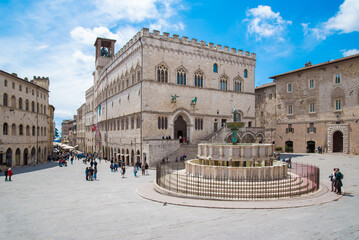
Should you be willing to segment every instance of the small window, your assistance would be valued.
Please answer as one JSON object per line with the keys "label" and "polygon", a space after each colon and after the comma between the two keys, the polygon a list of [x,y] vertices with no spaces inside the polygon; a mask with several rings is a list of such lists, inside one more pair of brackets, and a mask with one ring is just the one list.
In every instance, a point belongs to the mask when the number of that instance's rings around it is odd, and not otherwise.
{"label": "small window", "polygon": [[32,88],[32,95],[34,95],[34,90]]}
{"label": "small window", "polygon": [[294,133],[294,129],[292,125],[293,124],[288,124],[288,127],[286,131],[288,133]]}
{"label": "small window", "polygon": [[272,93],[271,92],[268,96],[268,97],[271,101],[272,97]]}
{"label": "small window", "polygon": [[12,86],[12,88],[15,89],[15,83],[13,81]]}
{"label": "small window", "polygon": [[293,107],[294,106],[290,105],[288,107],[288,114],[292,115],[293,113]]}
{"label": "small window", "polygon": [[246,68],[244,71],[244,78],[247,78],[248,76],[248,70]]}
{"label": "small window", "polygon": [[3,128],[3,135],[8,135],[8,124],[6,123],[4,123]]}
{"label": "small window", "polygon": [[3,106],[8,106],[8,95],[5,93],[4,92],[3,99]]}
{"label": "small window", "polygon": [[26,93],[28,93],[28,87],[26,87]]}
{"label": "small window", "polygon": [[310,103],[310,113],[315,113],[315,103]]}
{"label": "small window", "polygon": [[19,91],[22,91],[22,85],[19,85]]}
{"label": "small window", "polygon": [[335,84],[340,84],[341,82],[341,78],[340,74],[336,74],[335,77]]}
{"label": "small window", "polygon": [[7,80],[5,78],[4,85],[6,88],[7,86]]}
{"label": "small window", "polygon": [[216,73],[218,72],[218,65],[215,63],[213,66],[213,72]]}
{"label": "small window", "polygon": [[292,84],[290,83],[288,83],[287,88],[287,92],[292,92]]}
{"label": "small window", "polygon": [[309,84],[309,88],[312,89],[314,88],[314,79],[310,79]]}
{"label": "small window", "polygon": [[202,89],[203,85],[203,72],[199,70],[195,72],[195,87],[201,87]]}

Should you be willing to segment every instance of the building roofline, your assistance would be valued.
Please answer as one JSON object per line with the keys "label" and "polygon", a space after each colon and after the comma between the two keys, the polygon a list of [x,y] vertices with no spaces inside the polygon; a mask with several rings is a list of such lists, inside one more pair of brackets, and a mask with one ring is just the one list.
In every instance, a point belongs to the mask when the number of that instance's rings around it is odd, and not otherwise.
{"label": "building roofline", "polygon": [[9,73],[2,70],[0,70],[0,72],[11,77],[22,81],[26,83],[28,83],[44,90],[48,92],[51,92],[45,88],[42,87],[30,81],[28,81],[19,77]]}
{"label": "building roofline", "polygon": [[356,54],[352,55],[345,57],[329,61],[322,63],[316,64],[314,65],[301,68],[295,70],[280,74],[269,77],[272,79],[276,79],[279,77],[295,73],[302,71],[309,70],[307,69],[312,69],[324,66],[326,65],[340,62],[352,59],[357,58],[359,57],[359,54]]}
{"label": "building roofline", "polygon": [[276,82],[269,82],[271,83],[267,83],[259,86],[254,89],[260,89],[268,87],[275,86],[276,84]]}

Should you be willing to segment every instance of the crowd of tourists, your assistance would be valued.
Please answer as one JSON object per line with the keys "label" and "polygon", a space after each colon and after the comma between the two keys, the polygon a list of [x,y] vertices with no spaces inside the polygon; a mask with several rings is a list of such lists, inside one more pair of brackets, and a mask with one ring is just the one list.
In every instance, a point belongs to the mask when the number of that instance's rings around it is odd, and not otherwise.
{"label": "crowd of tourists", "polygon": [[340,172],[339,168],[334,168],[332,173],[329,176],[331,183],[331,190],[332,192],[336,192],[338,194],[342,194],[341,188],[343,185],[342,180],[344,177],[344,175]]}

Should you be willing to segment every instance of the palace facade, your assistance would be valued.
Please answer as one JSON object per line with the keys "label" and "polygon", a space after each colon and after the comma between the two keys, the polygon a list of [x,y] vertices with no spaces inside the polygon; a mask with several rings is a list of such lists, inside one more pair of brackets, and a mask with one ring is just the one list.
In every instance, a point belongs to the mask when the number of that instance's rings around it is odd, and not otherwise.
{"label": "palace facade", "polygon": [[51,139],[54,123],[53,113],[54,109],[49,103],[49,78],[41,77],[35,77],[30,81],[18,77],[16,73],[10,74],[0,70],[0,94],[2,97],[0,108],[1,112],[0,124],[2,129],[0,143],[0,165],[17,166],[35,164],[46,161],[49,153],[52,149],[52,139]]}
{"label": "palace facade", "polygon": [[95,41],[96,57],[93,86],[86,91],[85,124],[85,151],[91,152],[97,152],[104,158],[118,157],[128,164],[133,164],[137,161],[145,161],[152,165],[159,161],[169,153],[179,148],[179,138],[183,138],[191,143],[197,143],[206,139],[221,129],[225,122],[231,120],[233,107],[239,110],[241,120],[249,127],[255,127],[255,99],[254,90],[256,55],[220,45],[173,35],[164,32],[161,36],[158,30],[150,33],[148,29],[142,28],[116,55],[114,50],[115,40],[100,38]]}
{"label": "palace facade", "polygon": [[313,65],[306,63],[304,68],[273,76],[274,82],[256,88],[256,118],[257,126],[262,126],[266,128],[266,138],[269,142],[275,141],[276,146],[282,147],[283,151],[310,153],[317,152],[319,146],[324,152],[333,153],[344,153],[359,154],[359,148],[359,99],[359,54]]}

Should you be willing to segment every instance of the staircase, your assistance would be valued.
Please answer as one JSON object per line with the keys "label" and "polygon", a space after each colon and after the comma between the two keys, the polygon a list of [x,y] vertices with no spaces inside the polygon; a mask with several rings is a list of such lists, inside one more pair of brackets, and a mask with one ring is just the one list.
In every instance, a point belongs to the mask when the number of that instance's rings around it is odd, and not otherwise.
{"label": "staircase", "polygon": [[175,162],[175,161],[177,157],[179,162],[180,161],[180,157],[186,154],[187,157],[186,160],[192,159],[196,159],[197,157],[197,153],[198,149],[197,144],[193,144],[185,145],[187,144],[182,144],[181,143],[180,148],[166,156],[167,159],[168,157],[168,162]]}

